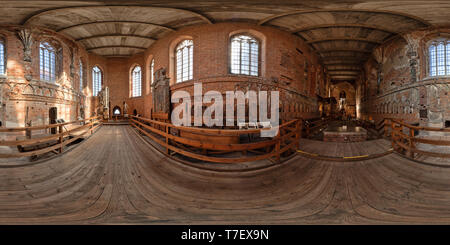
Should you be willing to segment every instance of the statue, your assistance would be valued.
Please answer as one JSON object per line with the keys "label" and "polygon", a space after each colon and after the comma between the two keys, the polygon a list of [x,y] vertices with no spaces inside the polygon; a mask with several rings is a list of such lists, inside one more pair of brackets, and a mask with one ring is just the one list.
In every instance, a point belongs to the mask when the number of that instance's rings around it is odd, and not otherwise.
{"label": "statue", "polygon": [[124,100],[123,102],[123,113],[125,118],[129,117],[128,116],[128,106],[126,102]]}
{"label": "statue", "polygon": [[109,119],[109,89],[108,87],[104,87],[101,91],[99,91],[97,95],[99,104],[98,105],[96,109],[97,113],[97,115],[103,115],[104,120]]}
{"label": "statue", "polygon": [[152,87],[152,92],[153,112],[156,113],[167,113],[167,115],[170,111],[170,92],[169,83],[170,79],[166,76],[166,70],[165,68],[161,68],[155,72],[155,80],[153,84],[151,85]]}

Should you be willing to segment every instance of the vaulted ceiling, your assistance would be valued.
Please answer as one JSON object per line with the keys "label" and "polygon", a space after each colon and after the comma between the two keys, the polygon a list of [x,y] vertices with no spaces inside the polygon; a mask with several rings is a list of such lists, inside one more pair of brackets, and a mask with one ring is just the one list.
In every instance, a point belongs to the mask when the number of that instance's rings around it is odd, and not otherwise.
{"label": "vaulted ceiling", "polygon": [[88,51],[105,56],[129,56],[143,51],[159,38],[182,27],[199,24],[208,24],[227,21],[243,21],[277,28],[290,32],[306,41],[319,55],[334,80],[352,80],[358,75],[364,62],[369,58],[373,49],[378,45],[402,33],[417,29],[433,26],[450,26],[448,15],[450,11],[450,1],[432,1],[340,0],[289,0],[265,1],[259,0],[223,1],[216,0],[190,1],[170,0],[162,1],[25,1],[2,1],[0,11],[0,24],[18,24],[44,27],[66,35],[83,44]]}

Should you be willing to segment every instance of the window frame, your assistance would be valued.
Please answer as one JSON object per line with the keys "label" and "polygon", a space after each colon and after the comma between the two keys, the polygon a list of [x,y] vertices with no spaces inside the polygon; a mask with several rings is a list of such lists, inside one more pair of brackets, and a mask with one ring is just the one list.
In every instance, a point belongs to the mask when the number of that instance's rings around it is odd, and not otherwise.
{"label": "window frame", "polygon": [[[130,97],[132,97],[133,98],[142,96],[142,70],[141,66],[137,65],[135,65],[131,71],[131,92]],[[136,83],[135,78],[135,70],[138,69],[139,67],[139,72],[138,70],[139,76],[139,81],[140,82]],[[137,96],[135,93],[135,84],[139,84],[137,91],[139,92]]]}
{"label": "window frame", "polygon": [[[193,78],[194,68],[194,40],[192,39],[183,39],[177,43],[174,49],[174,67],[175,67],[174,71],[175,79],[175,84],[189,81],[195,79]],[[179,78],[178,73],[179,68],[178,65],[178,59],[177,55],[179,48],[179,46],[185,42],[189,40],[192,44],[188,50],[189,50],[189,55],[191,55],[188,59],[188,67],[187,65],[188,74],[187,79],[183,80],[183,78],[179,81],[178,78]],[[181,75],[183,77],[183,71],[185,70],[182,70]],[[183,61],[183,56],[181,59],[182,63]],[[190,76],[189,74],[190,70],[191,72]],[[183,68],[183,62],[181,65],[182,65]],[[185,49],[186,47],[182,48]]]}
{"label": "window frame", "polygon": [[[98,94],[101,90],[103,85],[103,71],[98,65],[94,65],[92,69],[91,72],[92,70],[92,96],[98,96]],[[100,84],[96,86],[96,76],[94,76],[94,74],[95,72],[101,75],[97,77],[99,78],[100,81]],[[97,68],[99,70],[98,72],[93,69]],[[97,87],[97,92],[96,90]]]}
{"label": "window frame", "polygon": [[153,57],[150,63],[150,81],[151,83],[150,82],[151,85],[155,82],[154,77],[154,59]]}
{"label": "window frame", "polygon": [[[450,39],[446,38],[441,38],[443,39],[435,39],[427,43],[427,51],[426,49],[427,55],[427,75],[429,78],[450,77]],[[444,73],[443,75],[439,75],[439,71],[438,60],[439,57],[438,52],[438,46],[442,43],[443,45],[443,63]],[[431,56],[432,55],[431,50],[432,47],[434,47],[435,63],[434,61],[435,66],[432,67]],[[435,71],[434,75],[432,75],[433,70]]]}
{"label": "window frame", "polygon": [[79,69],[78,73],[79,77],[79,91],[82,92],[84,87],[84,72],[85,74],[84,70],[84,66],[83,63],[81,59],[79,59]]}
{"label": "window frame", "polygon": [[0,70],[0,76],[6,76],[7,70],[7,50],[6,43],[5,39],[1,36],[0,37],[0,46],[1,44],[3,53],[2,57],[3,59],[3,63],[0,65],[4,67],[2,68],[4,69]]}
{"label": "window frame", "polygon": [[[230,35],[228,42],[228,72],[230,75],[245,76],[256,77],[260,77],[262,73],[262,51],[262,47],[263,43],[261,39],[250,33],[246,32],[241,32]],[[253,39],[257,42],[258,46],[258,59],[257,63],[258,67],[257,75],[245,74],[243,74],[241,68],[241,64],[239,70],[241,71],[238,73],[234,73],[232,72],[233,68],[233,61],[232,63],[233,56],[232,43],[233,39],[238,36],[245,36],[249,37]],[[240,49],[240,55],[241,53],[242,54],[242,49]],[[240,62],[242,59],[242,55],[241,56],[240,58]],[[249,67],[251,67],[250,64],[250,59],[249,62]],[[249,58],[251,55],[251,53],[249,53]],[[249,74],[251,71],[250,70],[249,68]]]}
{"label": "window frame", "polygon": [[[60,62],[58,58],[58,49],[48,41],[46,40],[42,40],[44,41],[39,42],[39,77],[41,81],[44,81],[50,83],[56,84],[57,79],[58,75],[57,67],[59,62]],[[45,50],[46,50],[48,54],[48,71],[49,75],[48,80],[45,76],[45,60],[47,57],[45,57]],[[53,55],[53,63],[52,65],[51,55],[50,57],[51,52]],[[52,50],[49,49],[51,48]]]}

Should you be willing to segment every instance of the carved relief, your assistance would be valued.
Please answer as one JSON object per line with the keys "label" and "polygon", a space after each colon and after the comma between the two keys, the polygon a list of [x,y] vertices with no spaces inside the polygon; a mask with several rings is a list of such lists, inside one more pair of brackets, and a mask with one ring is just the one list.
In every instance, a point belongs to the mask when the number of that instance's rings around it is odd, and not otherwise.
{"label": "carved relief", "polygon": [[31,64],[32,60],[31,55],[31,50],[33,42],[33,39],[31,30],[27,29],[23,29],[19,31],[18,30],[17,34],[23,46],[24,56],[23,60],[25,61],[25,76],[24,76],[26,80],[31,81],[32,77],[32,69]]}

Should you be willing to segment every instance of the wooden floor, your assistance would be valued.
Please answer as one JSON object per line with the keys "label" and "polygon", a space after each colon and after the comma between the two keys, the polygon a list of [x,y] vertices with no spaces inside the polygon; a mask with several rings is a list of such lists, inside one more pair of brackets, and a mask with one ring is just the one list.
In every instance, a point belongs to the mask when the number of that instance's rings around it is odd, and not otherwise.
{"label": "wooden floor", "polygon": [[192,168],[168,159],[145,144],[130,126],[103,126],[99,131],[76,148],[60,157],[35,165],[0,169],[0,223],[13,224],[23,223],[94,224],[146,223],[155,224],[347,224],[405,224],[450,223],[450,169],[418,164],[393,154],[375,159],[358,162],[325,162],[297,156],[278,166],[261,170],[240,173],[214,172]]}
{"label": "wooden floor", "polygon": [[345,143],[335,142],[327,142],[302,138],[301,137],[299,149],[305,152],[317,154],[324,156],[337,157],[357,156],[366,155],[379,154],[387,151],[392,149],[391,142],[385,139],[378,139],[360,142],[349,142]]}

